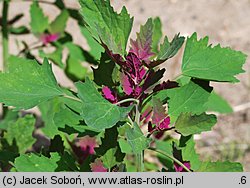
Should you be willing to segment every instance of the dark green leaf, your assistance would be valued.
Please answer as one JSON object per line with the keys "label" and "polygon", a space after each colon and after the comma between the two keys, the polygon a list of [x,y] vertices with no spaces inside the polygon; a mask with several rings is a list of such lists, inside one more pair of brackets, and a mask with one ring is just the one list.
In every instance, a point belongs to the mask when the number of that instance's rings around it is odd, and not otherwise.
{"label": "dark green leaf", "polygon": [[188,84],[181,87],[168,90],[167,91],[167,95],[169,98],[168,105],[169,103],[169,110],[168,112],[170,116],[172,124],[182,112],[190,112],[193,114],[201,114],[201,113],[206,111],[206,108],[205,103],[207,102],[210,95],[210,92],[206,90],[202,87],[196,83],[192,82],[191,80]]}
{"label": "dark green leaf", "polygon": [[184,37],[180,37],[178,33],[176,36],[175,34],[175,36],[171,42],[170,43],[167,37],[167,35],[165,38],[163,44],[160,45],[160,50],[157,56],[157,61],[162,60],[160,61],[164,61],[174,56],[178,51],[181,47],[184,42],[185,38]]}
{"label": "dark green leaf", "polygon": [[61,68],[64,68],[64,65],[62,61],[62,57],[63,57],[62,53],[63,49],[62,47],[58,47],[56,50],[50,53],[46,53],[42,50],[39,50],[39,54],[41,58],[47,58],[51,60],[52,61]]}
{"label": "dark green leaf", "polygon": [[92,35],[99,43],[103,43],[115,54],[120,54],[125,55],[126,51],[126,46],[129,35],[131,31],[133,20],[127,12],[126,8],[123,6],[121,13],[117,14],[111,6],[109,0],[94,0],[96,1],[90,0],[80,0],[81,8],[81,13],[86,24],[88,29]]}
{"label": "dark green leaf", "polygon": [[217,120],[216,116],[214,115],[208,115],[204,113],[200,115],[191,115],[191,113],[182,113],[178,118],[175,124],[175,129],[183,135],[186,136],[193,134],[198,134],[206,131],[210,131],[212,127],[216,124]]}

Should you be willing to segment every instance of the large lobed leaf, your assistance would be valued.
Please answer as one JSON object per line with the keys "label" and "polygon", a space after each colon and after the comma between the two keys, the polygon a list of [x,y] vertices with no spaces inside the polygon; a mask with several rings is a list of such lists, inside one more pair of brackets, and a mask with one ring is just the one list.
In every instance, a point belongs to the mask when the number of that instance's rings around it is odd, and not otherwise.
{"label": "large lobed leaf", "polygon": [[116,13],[110,4],[110,0],[79,0],[81,7],[81,13],[88,29],[92,35],[99,43],[103,43],[115,54],[121,54],[125,55],[127,42],[129,36],[131,31],[133,20],[128,13],[125,7],[123,7],[120,14]]}
{"label": "large lobed leaf", "polygon": [[[207,107],[205,105],[206,101],[207,102],[210,95],[210,92],[196,83],[192,81],[191,80],[188,84],[181,87],[168,90],[166,90],[167,95],[169,98],[168,102],[169,106],[169,110],[168,112],[170,116],[171,120],[172,124],[182,112],[189,112],[192,114],[201,114],[201,113],[206,111]],[[165,92],[164,90],[161,92]],[[210,89],[212,88],[207,88]]]}
{"label": "large lobed leaf", "polygon": [[207,80],[221,81],[228,82],[239,82],[234,76],[240,73],[243,73],[242,66],[246,60],[246,55],[241,52],[233,50],[229,48],[223,48],[218,45],[213,47],[210,45],[208,45],[208,37],[202,38],[204,39],[197,40],[197,35],[195,32],[191,37],[187,39],[187,41],[183,58],[182,67],[182,73],[187,76],[194,77]]}
{"label": "large lobed leaf", "polygon": [[125,108],[120,107],[114,104],[112,104],[103,98],[99,92],[96,89],[93,82],[88,78],[87,77],[85,83],[79,82],[75,84],[78,90],[78,96],[82,101],[83,102],[82,107],[82,111],[81,115],[84,119],[87,125],[100,131],[109,128],[113,127],[116,123],[124,118],[131,111],[132,107],[132,106]]}
{"label": "large lobed leaf", "polygon": [[9,60],[8,72],[0,73],[0,83],[1,81],[0,90],[1,90],[0,95],[0,102],[2,102],[8,106],[13,106],[17,109],[28,109],[33,107],[44,101],[48,100],[57,96],[63,95],[63,93],[58,85],[54,76],[52,70],[51,66],[47,60],[45,59],[42,65],[40,65],[34,60],[29,60],[12,56]]}

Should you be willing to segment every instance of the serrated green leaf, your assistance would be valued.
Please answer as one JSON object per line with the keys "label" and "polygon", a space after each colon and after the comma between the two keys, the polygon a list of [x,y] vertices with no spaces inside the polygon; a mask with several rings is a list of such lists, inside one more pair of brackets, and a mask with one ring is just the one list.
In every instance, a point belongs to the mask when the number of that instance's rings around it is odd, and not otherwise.
{"label": "serrated green leaf", "polygon": [[31,28],[31,31],[36,34],[40,34],[44,32],[48,27],[49,25],[49,21],[48,17],[44,15],[43,11],[40,6],[39,7],[38,1],[33,1],[33,2],[30,7],[30,14],[31,20],[30,24]]}
{"label": "serrated green leaf", "polygon": [[191,166],[191,169],[195,171],[196,170],[200,167],[201,163],[199,155],[196,153],[195,146],[195,142],[192,135],[187,137],[182,136],[180,140],[180,144],[179,146],[181,150],[182,156],[182,160],[185,161],[189,161]]}
{"label": "serrated green leaf", "polygon": [[104,167],[110,169],[116,165],[117,163],[115,155],[117,149],[116,148],[112,148],[110,149],[101,157]]}
{"label": "serrated green leaf", "polygon": [[197,35],[195,32],[191,37],[187,39],[187,41],[183,58],[182,67],[182,73],[187,76],[194,77],[207,80],[221,81],[228,82],[239,82],[234,76],[238,74],[244,72],[242,66],[245,62],[247,56],[241,52],[233,50],[229,48],[223,48],[218,45],[213,47],[210,45],[208,45],[208,37],[202,38],[204,39],[197,40]]}
{"label": "serrated green leaf", "polygon": [[157,56],[157,61],[162,60],[160,61],[164,61],[174,56],[178,51],[181,47],[184,42],[185,38],[184,37],[180,37],[179,34],[175,35],[175,36],[171,42],[169,42],[168,38],[166,35],[163,44],[160,45],[160,50]]}
{"label": "serrated green leaf", "polygon": [[18,147],[19,153],[23,153],[29,149],[35,143],[36,139],[34,139],[32,135],[35,127],[35,118],[31,115],[26,115],[25,117],[21,118],[20,118],[15,122],[8,125],[7,132],[4,136],[10,145],[14,144],[13,143],[13,141],[15,141]]}
{"label": "serrated green leaf", "polygon": [[226,100],[216,93],[214,92],[212,92],[207,103],[206,104],[208,111],[212,111],[222,113],[232,113],[233,111],[232,107],[230,105]]}
{"label": "serrated green leaf", "polygon": [[14,165],[17,171],[20,172],[53,172],[57,169],[58,165],[57,163],[60,159],[60,157],[58,153],[51,153],[51,157],[49,158],[48,158],[44,156],[39,156],[33,153],[29,153],[31,154],[21,154],[20,157],[16,158],[15,161]]}
{"label": "serrated green leaf", "polygon": [[126,116],[131,110],[133,106],[128,107],[124,108],[111,103],[104,99],[101,95],[96,89],[93,82],[88,78],[87,77],[85,83],[79,82],[75,84],[78,90],[78,96],[83,102],[82,107],[82,111],[81,115],[88,126],[100,131],[104,130],[104,129],[113,127],[117,122],[125,118]]}
{"label": "serrated green leaf", "polygon": [[39,65],[36,61],[12,56],[9,58],[8,71],[0,74],[0,83],[1,81],[0,90],[1,90],[0,95],[0,102],[2,102],[8,106],[13,106],[17,109],[28,109],[33,107],[39,104],[44,101],[51,99],[57,96],[63,95],[61,90],[57,83],[52,71],[51,65],[49,63],[45,58],[43,65]]}
{"label": "serrated green leaf", "polygon": [[120,14],[117,14],[111,6],[109,0],[95,0],[97,1],[89,0],[80,0],[81,9],[81,13],[88,29],[92,35],[99,43],[103,43],[115,54],[120,54],[125,55],[126,51],[126,47],[128,38],[131,31],[133,20],[127,12],[126,8],[123,7]]}
{"label": "serrated green leaf", "polygon": [[135,122],[134,124],[134,128],[132,128],[128,126],[126,130],[126,136],[127,140],[130,145],[132,149],[134,154],[138,154],[144,150],[148,148],[151,141],[151,139],[147,138],[142,132],[138,125]]}
{"label": "serrated green leaf", "polygon": [[212,127],[216,124],[217,120],[216,116],[211,114],[212,115],[208,115],[204,113],[200,115],[191,115],[191,113],[182,113],[178,118],[175,124],[175,129],[183,135],[186,136],[193,134],[198,134],[206,131],[210,131]]}
{"label": "serrated green leaf", "polygon": [[192,82],[191,80],[188,84],[181,87],[168,90],[167,91],[167,95],[169,98],[168,102],[169,106],[169,110],[168,113],[170,116],[172,124],[182,112],[190,112],[193,114],[201,114],[201,113],[206,111],[206,108],[205,103],[207,102],[210,95],[210,92],[206,90],[202,87],[196,83]]}
{"label": "serrated green leaf", "polygon": [[48,29],[50,33],[54,33],[52,34],[56,33],[59,34],[63,33],[66,27],[67,22],[69,15],[68,11],[65,9],[61,11],[61,12],[50,25]]}
{"label": "serrated green leaf", "polygon": [[159,43],[162,36],[162,26],[161,21],[159,17],[158,17],[154,19],[153,20],[153,28],[152,43],[151,47],[152,51],[152,52],[157,54],[159,50]]}
{"label": "serrated green leaf", "polygon": [[231,162],[227,161],[223,162],[218,161],[216,162],[203,162],[200,167],[201,168],[197,169],[197,172],[243,172],[243,168],[241,164],[236,162]]}

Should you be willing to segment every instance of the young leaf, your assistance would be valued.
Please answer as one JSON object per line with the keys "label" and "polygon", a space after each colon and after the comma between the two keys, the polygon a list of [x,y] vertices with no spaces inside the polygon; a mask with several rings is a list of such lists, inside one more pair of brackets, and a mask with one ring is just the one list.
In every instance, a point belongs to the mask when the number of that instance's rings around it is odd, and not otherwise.
{"label": "young leaf", "polygon": [[138,125],[135,122],[134,124],[134,128],[128,127],[127,127],[126,131],[126,135],[128,143],[129,143],[132,148],[134,154],[137,154],[148,148],[151,141],[151,139],[147,138],[142,132]]}
{"label": "young leaf", "polygon": [[182,112],[190,112],[193,114],[201,114],[201,113],[206,111],[206,107],[204,104],[207,102],[210,95],[210,92],[206,90],[202,87],[196,83],[192,81],[191,80],[188,84],[181,87],[168,90],[167,91],[167,95],[169,98],[168,102],[169,106],[169,110],[168,113],[171,119],[172,124]]}
{"label": "young leaf", "polygon": [[30,14],[31,20],[30,24],[31,28],[31,31],[36,34],[40,34],[44,32],[48,27],[49,25],[49,21],[48,17],[44,15],[43,11],[40,6],[39,7],[38,1],[33,1],[33,2],[30,8]]}
{"label": "young leaf", "polygon": [[60,157],[58,153],[53,153],[49,154],[52,156],[49,158],[48,158],[44,156],[39,156],[33,153],[29,153],[31,154],[21,154],[20,157],[16,158],[15,161],[14,165],[17,171],[20,172],[53,172],[57,169],[58,165],[57,163],[60,159]]}
{"label": "young leaf", "polygon": [[9,59],[8,72],[0,73],[0,83],[1,81],[0,90],[1,90],[0,95],[0,102],[2,102],[8,106],[13,106],[17,109],[28,109],[33,107],[39,104],[44,101],[51,99],[57,96],[63,95],[63,93],[58,85],[54,76],[52,70],[51,66],[46,58],[41,66],[36,61],[12,56]]}
{"label": "young leaf", "polygon": [[146,61],[153,55],[154,55],[151,51],[152,40],[153,34],[153,22],[152,18],[149,18],[146,23],[146,24],[140,27],[140,31],[137,35],[136,41],[135,41],[131,39],[131,47],[130,52],[132,52],[137,55],[137,56],[140,60],[144,60]]}
{"label": "young leaf", "polygon": [[125,55],[127,42],[129,36],[131,31],[133,20],[127,12],[126,8],[124,6],[120,14],[116,13],[110,4],[110,0],[80,0],[81,9],[81,13],[83,17],[83,19],[86,24],[86,26],[92,35],[99,43],[103,43],[115,54],[120,54]]}
{"label": "young leaf", "polygon": [[211,130],[212,126],[214,126],[216,124],[217,120],[216,116],[211,114],[212,115],[208,115],[204,113],[200,115],[191,115],[191,113],[182,113],[178,118],[175,124],[175,129],[183,135],[186,136],[193,134],[198,134],[202,132],[209,131]]}
{"label": "young leaf", "polygon": [[212,92],[207,103],[206,104],[208,111],[213,111],[221,113],[232,113],[233,111],[233,110],[229,103],[223,98],[221,96],[214,92]]}
{"label": "young leaf", "polygon": [[159,48],[159,43],[161,39],[162,35],[162,26],[161,21],[159,17],[158,17],[154,19],[153,20],[153,29],[152,42],[151,49],[152,49],[151,51],[156,54],[158,54]]}
{"label": "young leaf", "polygon": [[100,131],[104,130],[104,129],[113,127],[116,123],[126,117],[126,116],[131,110],[133,106],[123,108],[113,104],[104,99],[96,89],[93,82],[88,78],[87,77],[85,83],[79,82],[75,84],[78,90],[78,96],[83,102],[82,107],[82,111],[81,115],[88,126]]}
{"label": "young leaf", "polygon": [[233,50],[229,48],[223,48],[218,45],[213,47],[210,45],[208,45],[208,37],[202,38],[204,39],[197,40],[197,35],[195,32],[191,37],[187,39],[187,41],[183,58],[182,67],[182,73],[187,76],[194,77],[207,80],[221,81],[228,82],[239,82],[234,76],[240,73],[243,73],[242,66],[245,62],[247,56],[241,52]]}
{"label": "young leaf", "polygon": [[92,57],[89,57],[89,56],[86,51],[85,51],[79,46],[73,43],[69,42],[64,45],[68,48],[69,52],[69,55],[66,61],[66,70],[65,70],[68,77],[72,79],[74,81],[82,80],[86,77],[88,69],[81,64],[84,62],[93,62],[93,61]]}
{"label": "young leaf", "polygon": [[39,50],[39,56],[42,58],[46,58],[50,59],[50,60],[61,68],[64,68],[64,63],[62,61],[62,57],[63,57],[62,53],[63,49],[60,45],[60,47],[56,47],[58,48],[54,51],[50,53],[46,53],[42,50]]}
{"label": "young leaf", "polygon": [[181,38],[178,33],[173,39],[170,43],[166,35],[163,44],[160,45],[160,50],[157,56],[157,61],[165,61],[170,58],[174,56],[178,51],[181,47],[184,42],[185,38],[181,36]]}
{"label": "young leaf", "polygon": [[93,56],[96,60],[99,60],[101,58],[101,54],[105,51],[104,50],[100,44],[93,38],[89,32],[86,27],[80,26],[80,29],[82,34],[87,41],[89,48],[90,46],[89,54]]}
{"label": "young leaf", "polygon": [[241,164],[239,163],[226,161],[224,162],[216,161],[218,162],[203,162],[200,167],[197,171],[200,172],[243,172],[243,168]]}
{"label": "young leaf", "polygon": [[35,127],[35,118],[31,115],[26,115],[25,117],[21,118],[20,118],[14,123],[10,123],[7,129],[7,134],[6,132],[4,137],[5,137],[10,145],[12,145],[13,141],[15,141],[18,147],[19,153],[23,153],[29,149],[30,149],[33,144],[34,144],[36,140],[34,139],[32,135]]}
{"label": "young leaf", "polygon": [[59,34],[63,33],[66,27],[67,22],[69,15],[68,11],[65,9],[66,10],[62,10],[61,12],[56,18],[50,25],[48,29],[50,33],[55,33]]}

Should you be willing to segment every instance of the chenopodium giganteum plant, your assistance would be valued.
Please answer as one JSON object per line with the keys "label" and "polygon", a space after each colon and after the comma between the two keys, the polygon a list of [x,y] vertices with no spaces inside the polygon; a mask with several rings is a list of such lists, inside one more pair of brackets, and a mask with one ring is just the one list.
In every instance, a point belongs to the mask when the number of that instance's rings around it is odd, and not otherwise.
{"label": "chenopodium giganteum plant", "polygon": [[[226,161],[200,161],[199,156],[195,150],[194,135],[210,130],[217,122],[215,115],[205,113],[209,111],[217,111],[222,112],[226,110],[228,104],[214,92],[209,82],[238,82],[236,75],[243,72],[242,67],[246,59],[246,54],[227,48],[223,48],[219,45],[213,46],[208,43],[208,37],[197,39],[196,33],[187,38],[181,66],[181,74],[175,81],[161,81],[166,70],[158,66],[175,56],[186,40],[178,34],[170,41],[166,35],[162,43],[161,22],[159,18],[149,19],[140,28],[135,40],[131,40],[128,49],[127,44],[133,21],[124,6],[119,14],[114,11],[110,4],[109,0],[80,0],[81,10],[80,10],[85,26],[92,36],[104,49],[97,68],[93,68],[93,80],[87,77],[84,82],[76,82],[77,93],[59,86],[53,74],[51,66],[46,58],[41,66],[34,60],[29,60],[13,56],[9,58],[8,70],[0,74],[0,101],[7,106],[14,106],[15,110],[28,109],[38,105],[46,126],[43,131],[51,140],[50,153],[37,155],[38,154],[21,152],[20,156],[16,158],[13,165],[16,171],[61,171],[65,170],[78,171],[135,171],[154,170],[182,172],[187,171],[243,171],[242,164]],[[81,147],[87,151],[80,161],[74,159],[74,155],[69,153],[76,148],[72,147],[67,152],[59,147],[71,147],[69,140],[76,135],[80,137],[88,135]],[[7,134],[20,130],[21,125],[29,126],[35,121],[28,115],[18,120],[18,126]],[[146,152],[158,158],[161,166],[148,162],[143,158]],[[96,139],[102,144],[97,145]],[[44,39],[46,44],[49,41]]]}

